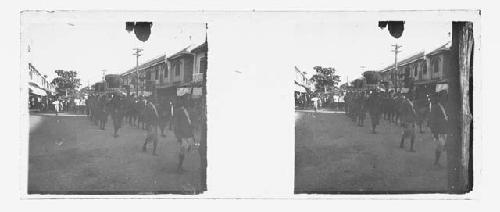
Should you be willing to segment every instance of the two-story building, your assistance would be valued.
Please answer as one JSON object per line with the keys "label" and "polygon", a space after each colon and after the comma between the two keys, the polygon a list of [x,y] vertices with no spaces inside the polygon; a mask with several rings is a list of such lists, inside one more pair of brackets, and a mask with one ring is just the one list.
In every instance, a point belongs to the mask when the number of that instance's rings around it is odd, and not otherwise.
{"label": "two-story building", "polygon": [[[122,78],[123,87],[127,89],[130,95],[135,95],[139,90],[139,95],[145,96],[156,95],[163,97],[170,97],[179,96],[187,94],[195,98],[201,97],[202,93],[202,84],[204,75],[207,70],[207,58],[208,46],[206,42],[201,45],[190,45],[174,54],[169,56],[165,54],[154,58],[138,66],[138,68],[133,68],[121,74]],[[139,81],[137,81],[137,75],[139,75]]]}
{"label": "two-story building", "polygon": [[426,95],[436,91],[436,88],[442,88],[446,89],[447,85],[447,81],[451,60],[450,47],[450,43],[447,43],[427,53],[423,52],[419,52],[404,59],[398,63],[398,69],[397,73],[393,64],[381,70],[382,80],[385,84],[392,88],[398,88],[398,90],[408,90],[415,93],[418,99],[421,95]]}
{"label": "two-story building", "polygon": [[[136,94],[144,96],[148,96],[152,94],[155,86],[163,82],[164,78],[162,76],[164,71],[168,69],[165,55],[161,55],[156,57],[141,64],[138,67],[132,68],[121,74],[122,80],[122,87],[125,88],[130,95],[136,95]],[[140,77],[137,80],[137,74]]]}
{"label": "two-story building", "polygon": [[302,71],[297,67],[295,65],[294,69],[295,73],[294,86],[294,93],[296,106],[305,106],[310,99],[310,92],[314,91],[314,86],[313,82],[309,79],[307,78],[306,74],[307,73]]}
{"label": "two-story building", "polygon": [[156,86],[159,95],[169,97],[176,96],[189,95],[193,98],[198,98],[202,96],[203,78],[207,71],[207,58],[208,46],[206,42],[200,45],[191,45],[172,55],[167,58],[166,57],[167,69],[163,71],[163,81]]}
{"label": "two-story building", "polygon": [[47,94],[52,95],[56,94],[55,93],[55,88],[56,86],[49,81],[46,75],[42,75],[31,63],[28,64],[29,74],[29,87],[30,93],[41,96],[46,96]]}
{"label": "two-story building", "polygon": [[307,92],[306,88],[310,89],[309,86],[309,79],[307,79],[306,74],[307,73],[300,71],[296,66],[294,67],[295,71],[295,81],[294,79],[295,92],[302,93],[307,93]]}
{"label": "two-story building", "polygon": [[451,47],[451,43],[446,43],[425,55],[425,60],[420,63],[421,67],[416,75],[415,82],[415,87],[417,94],[423,95],[431,93],[441,88],[446,89],[448,81],[447,81],[451,66],[451,53],[450,49]]}
{"label": "two-story building", "polygon": [[46,96],[55,95],[56,89],[55,91],[56,86],[48,80],[47,76],[41,73],[30,63],[28,63],[29,81],[28,80],[29,96],[29,103],[30,109],[42,109],[42,102],[46,107],[48,104],[48,100]]}
{"label": "two-story building", "polygon": [[385,68],[380,71],[382,79],[382,84],[388,89],[395,89],[399,91],[409,89],[412,87],[413,80],[418,72],[420,62],[424,61],[425,52],[422,51],[412,55],[398,62],[398,66],[397,71],[394,64],[389,66]]}

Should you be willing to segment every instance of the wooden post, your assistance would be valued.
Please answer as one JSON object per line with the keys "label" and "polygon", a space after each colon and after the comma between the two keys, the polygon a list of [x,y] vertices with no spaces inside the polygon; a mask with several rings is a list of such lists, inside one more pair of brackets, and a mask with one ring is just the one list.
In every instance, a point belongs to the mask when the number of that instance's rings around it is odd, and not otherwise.
{"label": "wooden post", "polygon": [[448,81],[448,109],[449,125],[447,142],[448,182],[448,193],[460,194],[469,192],[472,188],[471,180],[472,168],[470,147],[471,143],[470,140],[471,117],[469,103],[470,99],[469,86],[469,80],[471,75],[472,69],[471,63],[473,46],[472,23],[468,22],[453,22],[452,27],[453,34],[452,39],[450,71]]}
{"label": "wooden post", "polygon": [[[200,145],[198,151],[200,156],[201,164],[201,190],[206,192],[207,188],[206,179],[207,175],[206,171],[207,165],[207,103],[206,99],[207,92],[206,87],[208,68],[208,62],[207,64],[207,70],[203,73],[202,84],[201,89],[202,87],[201,108],[201,134]],[[205,43],[207,50],[206,56],[208,61],[208,43],[207,39],[208,23],[206,23],[206,36]]]}

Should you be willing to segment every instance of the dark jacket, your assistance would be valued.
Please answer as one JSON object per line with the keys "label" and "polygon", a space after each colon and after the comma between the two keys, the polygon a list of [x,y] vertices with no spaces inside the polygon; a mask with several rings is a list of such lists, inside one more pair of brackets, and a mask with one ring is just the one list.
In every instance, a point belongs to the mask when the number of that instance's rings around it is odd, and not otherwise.
{"label": "dark jacket", "polygon": [[401,103],[400,104],[400,113],[401,121],[404,123],[412,123],[416,121],[416,113],[412,102],[407,99],[402,99]]}
{"label": "dark jacket", "polygon": [[173,121],[174,127],[173,126],[174,134],[175,134],[177,138],[189,138],[193,137],[193,132],[192,127],[190,122],[191,118],[189,117],[189,113],[186,114],[187,110],[184,109],[184,107],[177,107],[174,111]]}
{"label": "dark jacket", "polygon": [[151,125],[155,126],[158,125],[159,119],[158,111],[157,110],[155,105],[150,102],[145,105],[143,116],[144,114],[144,120],[147,125]]}
{"label": "dark jacket", "polygon": [[430,128],[432,133],[442,134],[446,134],[447,132],[447,128],[448,120],[446,115],[446,111],[445,107],[438,103],[434,103],[432,104],[431,105],[431,112],[429,122]]}

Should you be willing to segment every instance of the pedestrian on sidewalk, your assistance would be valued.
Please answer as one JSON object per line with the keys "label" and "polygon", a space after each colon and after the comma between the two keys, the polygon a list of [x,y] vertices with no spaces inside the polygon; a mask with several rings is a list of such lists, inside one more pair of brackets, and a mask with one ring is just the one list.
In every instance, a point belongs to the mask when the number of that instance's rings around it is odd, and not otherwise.
{"label": "pedestrian on sidewalk", "polygon": [[317,96],[313,97],[311,100],[313,103],[313,107],[315,112],[317,112],[318,109],[319,99]]}
{"label": "pedestrian on sidewalk", "polygon": [[59,110],[59,105],[60,103],[58,99],[56,99],[51,103],[54,105],[54,110],[57,117]]}
{"label": "pedestrian on sidewalk", "polygon": [[401,95],[400,111],[400,115],[401,125],[403,129],[400,146],[400,148],[404,148],[404,142],[405,138],[410,138],[410,152],[415,152],[414,148],[415,132],[416,113],[413,104],[408,97],[402,96]]}

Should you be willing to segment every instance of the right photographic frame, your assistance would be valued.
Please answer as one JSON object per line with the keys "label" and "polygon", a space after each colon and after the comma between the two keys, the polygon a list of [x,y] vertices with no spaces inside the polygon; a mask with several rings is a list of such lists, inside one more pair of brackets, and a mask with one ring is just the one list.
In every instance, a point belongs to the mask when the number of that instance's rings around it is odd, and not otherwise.
{"label": "right photographic frame", "polygon": [[289,68],[294,71],[295,127],[295,194],[400,194],[433,193],[466,194],[473,189],[472,120],[474,56],[479,35],[475,21],[423,20],[388,19],[382,18],[378,20],[302,22],[294,25],[294,40],[303,57]]}

